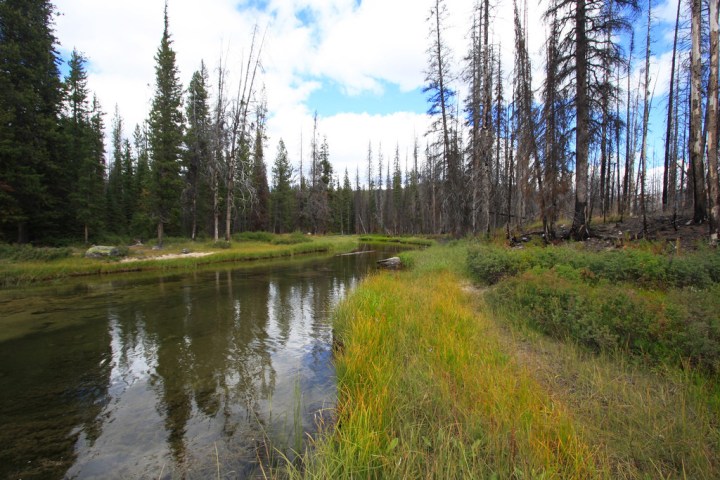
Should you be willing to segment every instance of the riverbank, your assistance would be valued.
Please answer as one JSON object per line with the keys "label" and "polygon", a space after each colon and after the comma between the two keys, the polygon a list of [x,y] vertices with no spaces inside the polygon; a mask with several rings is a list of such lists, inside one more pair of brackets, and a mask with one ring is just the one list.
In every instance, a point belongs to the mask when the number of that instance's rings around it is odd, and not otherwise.
{"label": "riverbank", "polygon": [[0,287],[6,288],[62,279],[72,277],[113,274],[133,272],[145,272],[175,270],[191,270],[208,265],[263,260],[319,253],[329,254],[353,251],[359,244],[359,236],[303,236],[301,240],[294,236],[276,236],[267,234],[260,238],[242,239],[230,243],[222,242],[197,242],[168,240],[163,250],[154,250],[149,246],[130,247],[126,257],[103,259],[92,259],[83,257],[84,249],[62,249],[64,254],[61,258],[54,258],[51,250],[44,254],[47,258],[28,258],[32,254],[19,259],[0,258]]}
{"label": "riverbank", "polygon": [[[299,471],[291,468],[278,475],[299,478],[538,478],[718,478],[720,467],[716,453],[720,448],[720,391],[717,372],[707,363],[683,360],[683,352],[668,353],[668,342],[657,348],[622,348],[623,341],[597,349],[575,335],[573,329],[555,334],[543,329],[541,305],[547,304],[549,314],[580,308],[557,282],[551,283],[537,265],[530,265],[523,277],[520,270],[484,282],[478,272],[500,270],[507,255],[537,258],[552,252],[576,258],[561,247],[521,253],[501,249],[492,253],[481,247],[451,241],[450,245],[401,255],[410,270],[398,273],[380,273],[369,278],[337,309],[335,320],[339,396],[334,427],[319,438]],[[624,281],[642,284],[648,301],[637,307],[630,292],[630,310],[610,312],[604,320],[617,318],[621,327],[639,323],[634,332],[625,332],[628,346],[642,328],[655,332],[669,316],[660,317],[657,324],[648,324],[640,309],[659,299],[672,311],[693,301],[696,323],[706,325],[704,348],[709,354],[716,346],[712,332],[720,331],[716,315],[702,307],[712,300],[718,282],[710,276],[708,285],[688,287],[689,300],[683,304],[646,275]],[[617,300],[617,281],[603,283],[600,273],[572,273],[562,262],[544,268],[572,279],[579,292],[584,274],[594,284],[595,316]],[[545,285],[545,303],[528,304],[529,286]],[[672,266],[706,264],[709,259],[696,257],[671,262]],[[634,266],[623,258],[614,263],[600,254],[597,265]],[[622,331],[612,332],[607,324],[598,330],[622,341]],[[565,318],[561,322],[572,324],[579,320],[592,324],[590,317]],[[656,261],[644,267],[657,273],[662,256],[655,256]],[[479,267],[480,259],[496,253],[484,267]],[[681,269],[690,275],[695,269]],[[535,281],[526,275],[540,275]]]}

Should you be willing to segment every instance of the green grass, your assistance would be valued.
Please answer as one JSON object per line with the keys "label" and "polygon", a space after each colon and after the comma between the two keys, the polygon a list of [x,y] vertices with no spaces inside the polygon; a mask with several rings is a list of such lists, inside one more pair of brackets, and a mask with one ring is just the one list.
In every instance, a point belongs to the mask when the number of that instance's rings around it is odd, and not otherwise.
{"label": "green grass", "polygon": [[394,236],[372,235],[364,235],[360,237],[360,242],[365,243],[386,244],[390,243],[391,244],[411,245],[418,246],[431,246],[436,243],[433,240],[426,238],[403,236]]}
{"label": "green grass", "polygon": [[[353,236],[343,237],[314,237],[308,241],[300,243],[279,244],[253,241],[217,244],[211,241],[196,243],[184,240],[167,240],[164,250],[154,251],[146,247],[139,249],[131,248],[131,257],[135,257],[138,261],[125,263],[118,259],[88,259],[83,257],[84,250],[77,249],[72,257],[66,257],[54,260],[13,261],[6,259],[0,260],[0,287],[18,286],[70,277],[118,273],[194,269],[207,265],[261,260],[317,253],[332,253],[349,251],[357,246],[358,238]],[[174,259],[155,259],[156,255],[179,254],[184,250],[195,252],[209,252],[213,254],[202,257],[181,257]]]}
{"label": "green grass", "polygon": [[[708,340],[707,332],[670,317],[682,313],[707,318],[717,310],[717,290],[689,289],[627,288],[631,284],[612,282],[587,270],[556,261],[551,268],[534,265],[518,270],[518,277],[494,280],[500,284],[480,290],[469,288],[466,278],[477,274],[476,245],[463,241],[400,254],[408,270],[395,273],[384,272],[368,278],[335,312],[335,336],[340,347],[336,358],[339,394],[335,425],[329,425],[302,459],[302,464],[274,471],[274,477],[310,478],[720,478],[720,382],[704,360],[670,359],[665,349],[644,336],[663,334],[658,324],[691,342]],[[536,325],[546,308],[556,328],[588,333],[594,324],[615,321],[615,336],[601,329],[612,341],[609,347],[590,348],[571,331],[554,334]],[[542,297],[532,289],[542,289],[544,297],[529,309],[521,301]],[[575,252],[556,252],[560,258],[574,258]],[[585,309],[589,310],[581,323],[575,318]],[[579,302],[563,317],[564,306]],[[680,304],[692,312],[672,311]]]}
{"label": "green grass", "polygon": [[433,247],[425,254],[411,254],[416,269],[408,272],[379,274],[367,279],[337,311],[335,319],[336,337],[343,346],[336,360],[338,379],[337,427],[318,441],[300,469],[289,468],[283,475],[307,478],[494,478],[591,478],[603,473],[603,462],[578,436],[569,413],[562,405],[556,404],[535,380],[522,369],[502,347],[498,330],[489,317],[476,313],[471,296],[463,290],[460,277],[447,268],[450,263],[461,270],[465,247]]}

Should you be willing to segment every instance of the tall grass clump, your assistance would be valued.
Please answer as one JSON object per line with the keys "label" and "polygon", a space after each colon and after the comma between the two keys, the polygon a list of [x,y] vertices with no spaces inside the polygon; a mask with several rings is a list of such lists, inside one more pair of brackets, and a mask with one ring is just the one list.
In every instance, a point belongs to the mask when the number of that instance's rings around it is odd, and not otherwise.
{"label": "tall grass clump", "polygon": [[[320,439],[304,460],[303,470],[289,470],[289,477],[324,478],[594,478],[605,476],[604,461],[581,441],[566,410],[551,399],[536,382],[519,367],[500,345],[494,325],[487,317],[476,314],[469,295],[463,291],[459,276],[438,266],[444,262],[415,257],[424,272],[383,273],[367,279],[337,310],[335,318],[336,339],[341,346],[336,359],[339,396],[337,407],[336,428]],[[442,257],[447,248],[434,250]]]}

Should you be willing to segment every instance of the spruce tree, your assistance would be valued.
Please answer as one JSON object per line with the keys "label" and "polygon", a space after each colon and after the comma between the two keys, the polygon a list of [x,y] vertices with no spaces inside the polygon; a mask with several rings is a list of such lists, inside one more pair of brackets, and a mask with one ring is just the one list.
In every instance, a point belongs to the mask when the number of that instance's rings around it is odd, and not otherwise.
{"label": "spruce tree", "polygon": [[188,124],[185,139],[186,150],[184,158],[185,164],[185,188],[184,197],[191,225],[191,237],[194,241],[197,235],[198,227],[199,202],[201,201],[200,192],[203,185],[203,174],[208,171],[211,158],[211,125],[208,100],[208,74],[205,64],[201,62],[200,70],[196,71],[193,75],[188,88],[186,107],[186,116]]}
{"label": "spruce tree", "polygon": [[0,230],[6,239],[24,242],[50,236],[62,227],[55,217],[63,200],[58,197],[57,174],[63,170],[57,159],[57,127],[62,91],[55,48],[56,41],[51,24],[54,9],[48,0],[3,0],[0,4]]}
{"label": "spruce tree", "polygon": [[292,167],[288,160],[288,154],[283,140],[279,139],[276,158],[272,170],[273,175],[271,196],[272,226],[273,231],[277,233],[285,233],[291,231],[294,226],[294,197],[292,189],[291,182],[293,171]]}
{"label": "spruce tree", "polygon": [[156,86],[149,119],[150,168],[151,172],[150,189],[153,209],[152,214],[157,224],[157,245],[162,248],[165,225],[177,221],[182,185],[182,181],[180,176],[181,162],[181,148],[183,140],[182,89],[179,79],[179,73],[176,64],[176,55],[172,48],[166,3],[165,7],[163,36],[155,58],[156,62]]}
{"label": "spruce tree", "polygon": [[256,134],[252,167],[252,185],[255,196],[251,212],[249,229],[255,231],[268,231],[270,222],[269,211],[270,196],[267,178],[267,171],[264,159],[264,152],[266,113],[266,106],[262,101],[257,110]]}
{"label": "spruce tree", "polygon": [[108,182],[106,192],[106,218],[109,231],[115,234],[123,235],[127,233],[127,227],[124,214],[123,175],[123,139],[122,134],[123,126],[123,122],[117,106],[112,122],[112,129],[111,133],[112,141],[112,162],[109,168]]}
{"label": "spruce tree", "polygon": [[87,87],[87,73],[85,69],[86,58],[74,49],[69,62],[70,71],[65,81],[65,112],[62,120],[67,167],[72,172],[70,199],[70,205],[75,221],[82,229],[84,241],[88,244],[90,232],[98,235],[104,224],[104,177],[105,173],[104,154],[104,135],[102,118],[103,113],[96,97],[90,107],[89,103],[89,93]]}

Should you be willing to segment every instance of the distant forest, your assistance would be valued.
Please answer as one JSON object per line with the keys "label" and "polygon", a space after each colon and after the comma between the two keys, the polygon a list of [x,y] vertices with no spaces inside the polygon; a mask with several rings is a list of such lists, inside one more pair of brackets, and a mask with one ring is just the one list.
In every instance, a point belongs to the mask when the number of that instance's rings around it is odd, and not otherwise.
{"label": "distant forest", "polygon": [[[678,3],[664,137],[665,145],[662,180],[648,180],[648,126],[653,93],[650,66],[652,4],[631,0],[549,0],[543,18],[546,31],[543,85],[534,90],[527,41],[527,12],[514,1],[514,65],[502,65],[499,46],[491,43],[493,2],[477,0],[466,53],[450,52],[446,39],[448,2],[437,0],[429,12],[425,90],[432,127],[416,142],[410,158],[400,158],[399,147],[387,158],[369,144],[365,162],[349,173],[334,171],[329,140],[319,131],[317,115],[305,159],[291,162],[282,140],[269,148],[266,135],[267,105],[261,72],[263,33],[248,31],[250,56],[234,72],[240,83],[228,84],[228,65],[222,61],[212,78],[202,60],[188,85],[181,86],[166,5],[162,40],[156,52],[155,88],[148,118],[126,139],[123,121],[117,110],[110,119],[88,87],[87,60],[77,49],[71,55],[66,78],[62,78],[53,27],[55,8],[48,0],[3,0],[0,4],[0,241],[41,244],[118,242],[156,237],[161,246],[165,235],[221,240],[243,231],[354,233],[485,235],[502,226],[510,233],[540,223],[547,239],[557,237],[560,220],[571,222],[570,235],[579,239],[589,236],[590,221],[663,212],[691,211],[695,223],[707,222],[712,241],[720,228],[720,186],[718,182],[718,0],[682,0]],[[644,64],[639,83],[631,71],[638,60]],[[463,82],[466,99],[452,86]],[[110,128],[110,144],[106,146],[106,128]]]}

